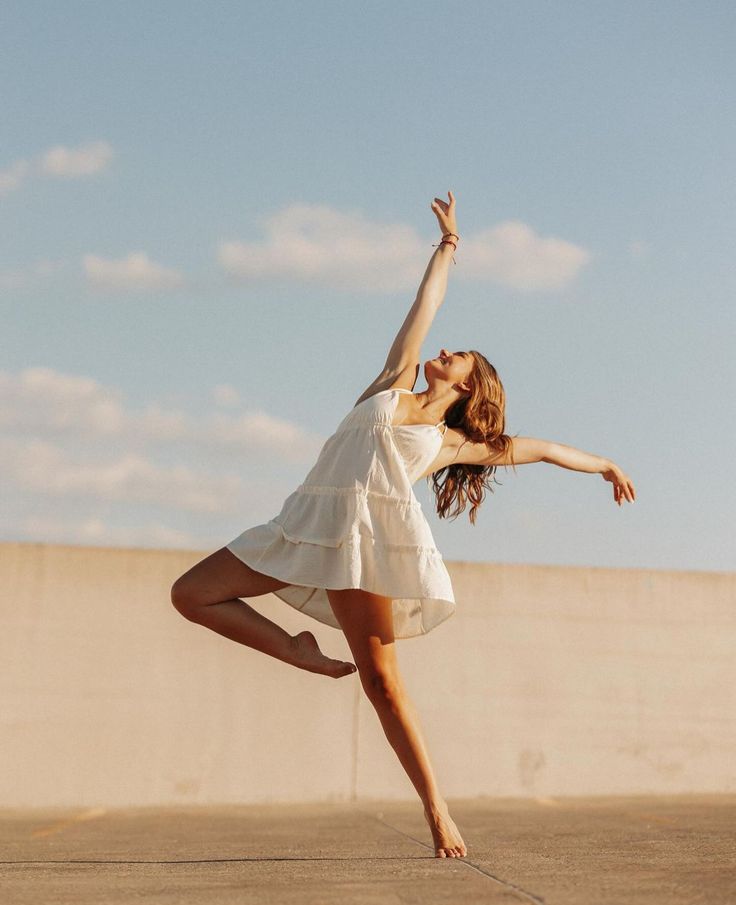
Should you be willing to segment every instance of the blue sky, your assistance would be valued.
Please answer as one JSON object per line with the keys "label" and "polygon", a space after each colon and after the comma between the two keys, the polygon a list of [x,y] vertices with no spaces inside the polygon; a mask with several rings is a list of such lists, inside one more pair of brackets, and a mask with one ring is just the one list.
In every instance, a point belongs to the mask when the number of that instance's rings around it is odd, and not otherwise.
{"label": "blue sky", "polygon": [[3,140],[0,149],[0,292],[3,322],[0,373],[0,457],[3,479],[0,539],[214,551],[247,527],[270,519],[307,472],[324,442],[379,370],[416,291],[438,235],[430,199],[454,192],[461,240],[446,297],[422,353],[425,361],[443,348],[479,348],[498,369],[507,393],[507,431],[566,443],[614,459],[635,482],[638,500],[619,509],[604,479],[541,463],[499,472],[476,522],[438,520],[427,484],[414,485],[446,560],[710,570],[736,569],[733,516],[736,507],[734,394],[735,78],[736,7],[726,2],[496,2],[42,3],[5,3],[0,22]]}

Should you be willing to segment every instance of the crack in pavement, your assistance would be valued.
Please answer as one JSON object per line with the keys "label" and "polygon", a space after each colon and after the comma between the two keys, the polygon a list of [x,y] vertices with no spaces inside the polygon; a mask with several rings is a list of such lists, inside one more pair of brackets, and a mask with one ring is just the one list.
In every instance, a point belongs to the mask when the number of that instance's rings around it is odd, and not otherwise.
{"label": "crack in pavement", "polygon": [[[457,862],[477,872],[506,889],[514,892],[536,905],[545,905],[544,898],[528,891],[510,882],[497,877],[485,869],[468,860],[467,857],[449,858],[444,860]],[[364,810],[358,806],[357,810],[407,838],[419,845],[434,852],[433,847],[385,821],[382,817]]]}

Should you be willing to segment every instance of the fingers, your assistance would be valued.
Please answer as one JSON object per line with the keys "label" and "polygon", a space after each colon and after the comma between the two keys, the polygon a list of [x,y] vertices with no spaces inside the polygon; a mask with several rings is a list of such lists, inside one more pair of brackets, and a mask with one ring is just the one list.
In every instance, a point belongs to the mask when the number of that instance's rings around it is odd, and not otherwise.
{"label": "fingers", "polygon": [[452,192],[448,190],[449,204],[443,200],[435,196],[434,201],[446,212],[455,205],[455,198]]}
{"label": "fingers", "polygon": [[636,500],[634,485],[627,479],[619,483],[614,481],[614,499],[620,507],[625,499],[632,503]]}

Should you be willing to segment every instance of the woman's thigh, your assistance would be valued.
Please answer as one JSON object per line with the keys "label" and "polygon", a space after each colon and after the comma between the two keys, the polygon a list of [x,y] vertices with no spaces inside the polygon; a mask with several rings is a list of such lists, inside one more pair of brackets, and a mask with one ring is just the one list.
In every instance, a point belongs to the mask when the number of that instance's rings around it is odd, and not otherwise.
{"label": "woman's thigh", "polygon": [[398,676],[398,671],[393,624],[392,598],[357,589],[332,590],[328,588],[327,595],[332,609],[345,635],[356,665],[362,677],[380,674],[385,677]]}
{"label": "woman's thigh", "polygon": [[209,605],[234,598],[259,596],[285,587],[288,583],[259,572],[251,568],[224,546],[193,566],[175,581],[171,590],[172,601],[200,605]]}

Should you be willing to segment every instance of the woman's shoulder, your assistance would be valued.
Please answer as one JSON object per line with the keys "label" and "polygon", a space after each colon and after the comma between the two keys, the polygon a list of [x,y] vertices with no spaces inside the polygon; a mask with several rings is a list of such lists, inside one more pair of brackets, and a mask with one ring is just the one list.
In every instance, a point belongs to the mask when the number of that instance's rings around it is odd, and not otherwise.
{"label": "woman's shoulder", "polygon": [[407,367],[402,371],[388,374],[384,372],[375,379],[366,389],[356,401],[355,406],[379,393],[385,393],[392,390],[398,390],[404,393],[413,394],[413,390],[417,377],[417,368],[413,365],[411,368]]}

